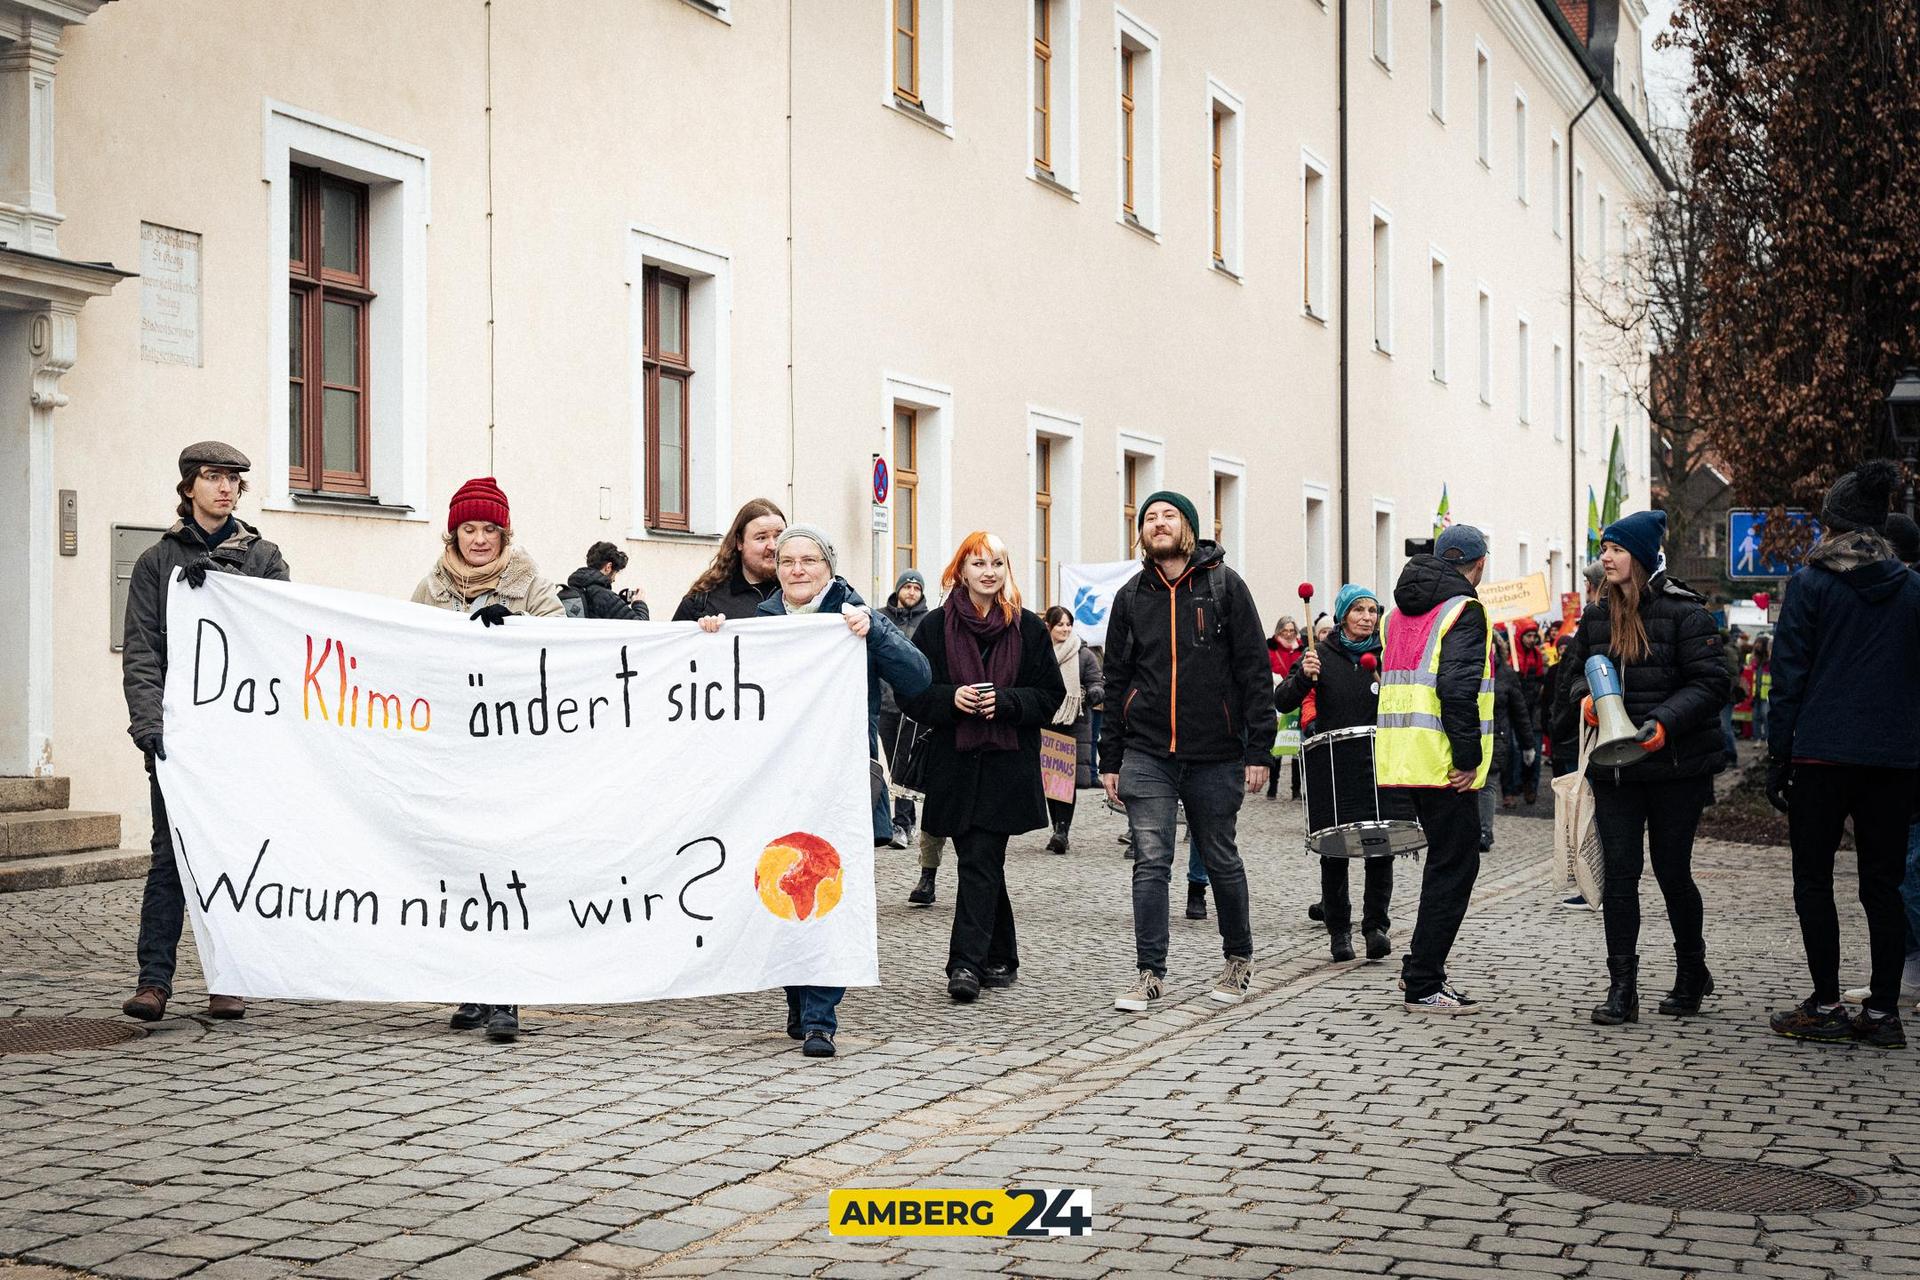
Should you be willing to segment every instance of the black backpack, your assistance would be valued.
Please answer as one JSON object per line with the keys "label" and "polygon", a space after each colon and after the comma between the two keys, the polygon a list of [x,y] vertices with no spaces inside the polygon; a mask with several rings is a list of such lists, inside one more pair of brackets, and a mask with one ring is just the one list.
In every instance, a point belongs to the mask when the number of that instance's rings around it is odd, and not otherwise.
{"label": "black backpack", "polygon": [[557,591],[563,606],[566,618],[584,618],[588,616],[586,599],[583,593],[570,586],[563,586]]}

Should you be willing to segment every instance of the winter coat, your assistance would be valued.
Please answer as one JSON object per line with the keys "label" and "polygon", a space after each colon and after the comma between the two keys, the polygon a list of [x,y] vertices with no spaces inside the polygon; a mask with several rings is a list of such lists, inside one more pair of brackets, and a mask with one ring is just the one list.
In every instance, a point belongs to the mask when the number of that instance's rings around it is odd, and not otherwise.
{"label": "winter coat", "polygon": [[1772,758],[1850,765],[1912,769],[1920,766],[1920,577],[1902,565],[1882,538],[1843,533],[1817,544],[1804,566],[1790,580],[1773,640],[1768,725],[1768,751]]}
{"label": "winter coat", "polygon": [[778,594],[778,582],[772,578],[757,584],[749,583],[737,565],[728,578],[710,591],[687,595],[681,600],[672,617],[672,621],[697,621],[703,617],[719,614],[729,619],[747,619],[755,616],[764,601]]}
{"label": "winter coat", "polygon": [[509,547],[509,560],[495,588],[469,599],[463,597],[446,570],[443,560],[436,560],[433,567],[417,586],[411,598],[414,603],[471,614],[480,608],[495,604],[504,605],[512,613],[540,617],[564,617],[564,607],[553,584],[541,577],[531,557],[518,547]]}
{"label": "winter coat", "polygon": [[[1449,741],[1454,769],[1474,772],[1481,762],[1480,720],[1478,697],[1485,669],[1489,632],[1484,608],[1467,607],[1441,641],[1437,689],[1442,707],[1442,724]],[[1458,596],[1477,597],[1473,586],[1454,564],[1426,554],[1412,556],[1405,566],[1394,590],[1394,607],[1403,615],[1419,618]]]}
{"label": "winter coat", "polygon": [[610,580],[595,567],[583,567],[570,574],[566,585],[584,601],[587,618],[644,621],[650,620],[650,610],[645,602],[629,600],[612,589]]}
{"label": "winter coat", "polygon": [[[1151,562],[1117,592],[1109,617],[1105,649],[1105,686],[1110,707],[1101,720],[1100,772],[1117,774],[1126,751],[1137,750],[1190,763],[1241,761],[1249,765],[1269,766],[1277,726],[1271,698],[1272,673],[1257,607],[1243,579],[1224,563],[1224,553],[1213,541],[1201,541],[1183,574],[1170,583]],[[1204,574],[1211,586],[1211,604],[1196,590]]]}
{"label": "winter coat", "polygon": [[[883,685],[892,687],[900,697],[924,690],[930,677],[927,662],[883,612],[870,610],[871,626],[866,638],[868,689],[866,721],[869,733],[868,757],[878,754],[878,723]],[[828,585],[818,612],[838,614],[865,604],[847,581],[836,576]],[[875,842],[889,841],[893,834],[890,797],[882,795],[875,804],[872,816]],[[784,616],[787,612],[784,597],[777,591],[759,605],[758,616]]]}
{"label": "winter coat", "polygon": [[[881,611],[907,639],[911,640],[918,627],[929,611],[923,590],[921,601],[911,608],[899,605],[897,592],[889,595],[887,602]],[[884,720],[897,723],[899,707],[891,685],[883,685],[882,692],[881,714]]]}
{"label": "winter coat", "polygon": [[1331,638],[1317,646],[1322,671],[1317,682],[1310,680],[1297,662],[1273,692],[1274,708],[1281,713],[1298,710],[1311,695],[1316,705],[1315,733],[1376,724],[1379,695],[1379,655],[1376,651],[1374,671],[1365,671],[1356,655]]}
{"label": "winter coat", "polygon": [[[1637,727],[1654,718],[1664,726],[1667,742],[1661,749],[1618,769],[1595,769],[1605,780],[1619,782],[1659,781],[1717,773],[1725,767],[1725,748],[1718,716],[1730,698],[1733,683],[1725,642],[1700,595],[1663,572],[1650,580],[1640,602],[1640,615],[1648,640],[1648,655],[1638,663],[1615,663],[1622,684],[1627,715]],[[1577,757],[1582,702],[1589,693],[1584,664],[1594,654],[1610,653],[1610,613],[1605,599],[1587,606],[1577,625],[1574,641],[1561,663],[1569,668],[1558,686],[1553,724],[1555,756]]]}
{"label": "winter coat", "polygon": [[129,734],[137,743],[161,732],[163,691],[168,659],[166,624],[167,591],[175,569],[209,559],[212,570],[280,581],[290,581],[290,571],[277,546],[261,537],[257,529],[231,517],[232,530],[210,553],[201,535],[181,519],[140,556],[130,576],[123,634],[123,687],[130,718]]}
{"label": "winter coat", "polygon": [[[1104,704],[1103,672],[1091,646],[1083,644],[1078,649],[1078,670],[1082,699],[1080,711],[1070,726],[1076,741],[1076,788],[1087,789],[1097,786],[1095,747],[1092,732],[1092,712]],[[1053,726],[1063,731],[1068,726]]]}
{"label": "winter coat", "polygon": [[923,830],[932,835],[951,837],[972,829],[1012,835],[1049,826],[1040,768],[1040,732],[1049,725],[1066,693],[1043,620],[1023,609],[1017,620],[1022,653],[1014,687],[996,689],[996,719],[1004,718],[1017,727],[1017,750],[958,750],[954,734],[961,717],[953,704],[957,685],[948,663],[944,607],[931,610],[914,635],[913,643],[929,663],[933,682],[917,694],[900,696],[902,711],[928,728]]}
{"label": "winter coat", "polygon": [[1304,642],[1291,649],[1283,648],[1276,639],[1269,637],[1267,644],[1270,669],[1272,675],[1283,679],[1291,674],[1306,651]]}

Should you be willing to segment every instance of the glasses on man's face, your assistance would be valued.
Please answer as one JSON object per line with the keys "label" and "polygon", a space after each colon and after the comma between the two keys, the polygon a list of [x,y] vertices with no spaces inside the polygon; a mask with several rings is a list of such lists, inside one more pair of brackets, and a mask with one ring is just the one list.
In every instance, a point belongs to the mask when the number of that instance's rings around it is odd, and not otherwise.
{"label": "glasses on man's face", "polygon": [[777,562],[777,567],[783,571],[799,569],[808,572],[816,571],[825,565],[825,560],[817,556],[805,556],[796,558],[780,557]]}

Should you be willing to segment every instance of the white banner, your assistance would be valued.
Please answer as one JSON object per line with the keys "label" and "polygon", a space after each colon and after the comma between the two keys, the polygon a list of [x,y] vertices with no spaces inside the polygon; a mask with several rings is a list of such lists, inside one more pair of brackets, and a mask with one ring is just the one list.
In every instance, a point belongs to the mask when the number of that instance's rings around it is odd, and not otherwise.
{"label": "white banner", "polygon": [[836,616],[733,621],[712,636],[686,624],[518,618],[491,629],[456,613],[348,592],[211,574],[201,590],[174,583],[168,599],[169,662],[159,774],[209,990],[256,997],[551,1004],[619,1002],[756,990],[784,984],[871,985],[878,982],[867,743],[865,646]]}
{"label": "white banner", "polygon": [[1141,570],[1141,562],[1130,561],[1061,566],[1061,595],[1074,616],[1076,632],[1086,644],[1104,645],[1114,594]]}

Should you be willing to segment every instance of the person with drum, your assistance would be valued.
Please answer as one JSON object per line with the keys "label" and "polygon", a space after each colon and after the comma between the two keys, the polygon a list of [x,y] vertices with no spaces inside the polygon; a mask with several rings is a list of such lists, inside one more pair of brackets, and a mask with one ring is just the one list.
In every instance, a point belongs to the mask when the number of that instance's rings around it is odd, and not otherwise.
{"label": "person with drum", "polygon": [[[1312,692],[1319,712],[1313,750],[1332,752],[1344,739],[1325,736],[1345,729],[1364,729],[1369,749],[1379,702],[1380,602],[1372,590],[1352,583],[1340,587],[1333,610],[1335,629],[1320,645],[1306,651],[1290,675],[1275,688],[1274,706],[1281,713],[1296,710]],[[1388,913],[1393,884],[1392,856],[1364,858],[1364,891],[1361,924],[1368,960],[1381,960],[1392,953]],[[1334,962],[1355,960],[1347,857],[1320,858],[1322,908]],[[1370,799],[1375,795],[1371,751],[1367,751],[1356,790]],[[1316,814],[1314,789],[1309,787],[1309,831],[1339,822],[1339,815]]]}
{"label": "person with drum", "polygon": [[1702,597],[1666,573],[1660,547],[1667,527],[1664,512],[1646,511],[1624,517],[1601,531],[1603,582],[1600,601],[1586,607],[1576,629],[1567,676],[1555,713],[1556,740],[1572,743],[1579,733],[1577,718],[1596,724],[1584,665],[1593,655],[1605,655],[1616,667],[1643,756],[1624,766],[1604,768],[1589,761],[1586,777],[1594,795],[1596,827],[1604,855],[1603,912],[1610,980],[1606,1001],[1590,1013],[1594,1024],[1615,1025],[1638,1020],[1639,883],[1644,861],[1650,861],[1665,902],[1676,954],[1676,979],[1658,1012],[1674,1016],[1694,1014],[1714,987],[1706,966],[1702,899],[1691,873],[1691,854],[1698,820],[1713,794],[1712,776],[1724,766],[1718,718],[1731,693],[1721,634]]}

